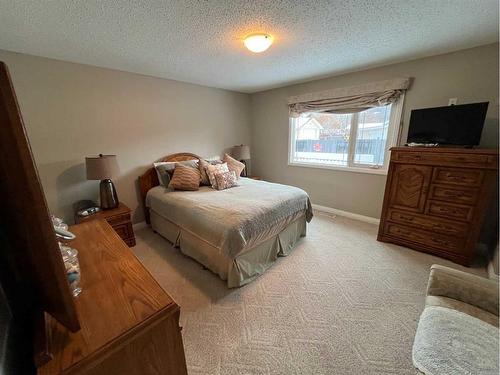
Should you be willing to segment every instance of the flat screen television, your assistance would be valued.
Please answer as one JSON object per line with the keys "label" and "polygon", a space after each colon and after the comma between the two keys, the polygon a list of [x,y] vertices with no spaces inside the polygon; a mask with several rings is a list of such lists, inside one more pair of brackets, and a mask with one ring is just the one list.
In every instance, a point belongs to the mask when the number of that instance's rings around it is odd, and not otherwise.
{"label": "flat screen television", "polygon": [[429,108],[412,110],[410,120],[407,143],[436,143],[440,145],[449,145],[474,146],[479,144],[484,123],[489,102],[478,103]]}

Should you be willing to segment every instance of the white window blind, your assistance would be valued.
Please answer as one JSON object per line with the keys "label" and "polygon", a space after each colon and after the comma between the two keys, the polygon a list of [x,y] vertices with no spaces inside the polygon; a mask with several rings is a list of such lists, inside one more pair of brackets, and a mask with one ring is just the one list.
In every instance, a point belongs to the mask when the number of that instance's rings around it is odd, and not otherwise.
{"label": "white window blind", "polygon": [[[294,111],[299,107],[291,105],[300,103],[290,103],[290,129],[289,164],[325,168],[351,170],[375,173],[385,173],[388,163],[388,149],[397,144],[405,91],[400,87],[408,87],[409,81],[400,80],[398,85],[392,84],[393,88],[398,86],[397,92],[385,97],[391,97],[390,101],[373,102],[366,107],[360,106],[353,108],[352,103],[344,102],[345,107],[339,105],[339,100],[335,104],[335,110],[330,106],[328,110],[323,106],[313,108],[311,103],[317,103],[317,100],[310,100],[307,109],[298,114]],[[387,88],[392,85],[378,83],[361,87],[331,90],[326,92],[311,94],[290,98],[289,101],[320,98],[328,93],[347,93],[358,96],[369,87]]]}
{"label": "white window blind", "polygon": [[396,102],[409,86],[410,82],[410,78],[399,78],[391,80],[375,82],[368,84],[335,89],[291,97],[288,98],[290,117],[297,117],[308,112],[350,113],[360,112],[375,107],[384,106]]}

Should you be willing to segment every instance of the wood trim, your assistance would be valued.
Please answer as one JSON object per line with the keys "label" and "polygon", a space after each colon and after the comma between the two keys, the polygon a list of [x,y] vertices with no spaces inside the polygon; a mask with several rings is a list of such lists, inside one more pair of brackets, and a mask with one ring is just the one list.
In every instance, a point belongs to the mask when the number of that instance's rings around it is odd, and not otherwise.
{"label": "wood trim", "polygon": [[[158,177],[154,168],[150,167],[146,172],[139,177],[139,191],[141,198],[141,203],[142,203],[145,216],[145,220],[149,225],[150,221],[150,217],[149,210],[146,206],[146,198],[148,191],[154,187],[159,185]],[[174,162],[197,159],[198,161],[201,157],[195,154],[186,152],[176,153],[163,157],[155,162]]]}

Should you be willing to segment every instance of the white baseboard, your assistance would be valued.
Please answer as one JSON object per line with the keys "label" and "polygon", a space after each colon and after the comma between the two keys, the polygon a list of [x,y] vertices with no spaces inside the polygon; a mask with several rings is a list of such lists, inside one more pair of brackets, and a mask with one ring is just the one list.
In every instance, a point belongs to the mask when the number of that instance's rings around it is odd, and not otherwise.
{"label": "white baseboard", "polygon": [[376,224],[377,226],[380,222],[380,219],[353,213],[333,208],[319,205],[315,204],[312,204],[312,208],[319,211],[327,213],[329,213],[341,216],[360,221],[372,224]]}
{"label": "white baseboard", "polygon": [[143,228],[145,228],[149,225],[144,221],[141,222],[133,224],[133,230],[136,231]]}

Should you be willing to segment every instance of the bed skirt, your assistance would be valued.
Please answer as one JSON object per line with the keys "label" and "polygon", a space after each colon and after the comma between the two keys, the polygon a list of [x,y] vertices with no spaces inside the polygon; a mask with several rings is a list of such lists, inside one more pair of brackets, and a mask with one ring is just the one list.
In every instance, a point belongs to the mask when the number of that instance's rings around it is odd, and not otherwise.
{"label": "bed skirt", "polygon": [[194,259],[218,275],[222,280],[226,280],[229,288],[237,287],[247,284],[265,272],[276,260],[280,256],[285,256],[289,254],[298,240],[306,235],[306,220],[305,215],[299,217],[288,225],[280,232],[257,245],[238,254],[235,259],[231,259],[226,255],[221,253],[220,250],[194,234],[180,227],[158,214],[154,210],[150,210],[151,228],[168,240],[184,254]]}

